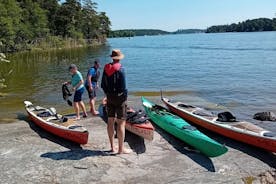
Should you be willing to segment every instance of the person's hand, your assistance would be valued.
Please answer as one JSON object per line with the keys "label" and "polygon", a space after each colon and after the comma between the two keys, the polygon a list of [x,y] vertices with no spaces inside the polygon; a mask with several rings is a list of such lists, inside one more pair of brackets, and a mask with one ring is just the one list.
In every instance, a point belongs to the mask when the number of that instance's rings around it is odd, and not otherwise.
{"label": "person's hand", "polygon": [[91,85],[89,88],[90,93],[91,92],[93,91],[93,87]]}
{"label": "person's hand", "polygon": [[73,86],[72,91],[75,92],[76,90],[75,86],[74,88]]}

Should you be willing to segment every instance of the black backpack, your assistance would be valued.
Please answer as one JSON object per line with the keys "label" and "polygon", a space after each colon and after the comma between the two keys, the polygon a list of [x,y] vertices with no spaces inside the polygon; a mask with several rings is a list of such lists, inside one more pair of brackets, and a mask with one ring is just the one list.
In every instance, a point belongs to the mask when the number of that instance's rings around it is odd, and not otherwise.
{"label": "black backpack", "polygon": [[93,67],[92,67],[88,70],[87,77],[89,73],[92,68],[94,69],[96,74],[93,76],[91,76],[91,81],[94,82],[98,82],[100,76],[100,72],[97,68]]}
{"label": "black backpack", "polygon": [[264,121],[276,121],[276,115],[272,112],[258,112],[260,113],[256,113],[253,118],[257,120]]}
{"label": "black backpack", "polygon": [[123,95],[127,95],[126,83],[125,78],[125,74],[123,69],[121,67],[121,69],[117,71],[110,76],[109,76],[104,72],[102,80],[102,84],[101,86],[106,94],[109,95],[115,95],[115,96],[119,95],[119,96]]}
{"label": "black backpack", "polygon": [[223,113],[219,113],[218,116],[218,121],[223,122],[236,122],[236,117],[234,116],[233,115],[231,112],[221,112]]}

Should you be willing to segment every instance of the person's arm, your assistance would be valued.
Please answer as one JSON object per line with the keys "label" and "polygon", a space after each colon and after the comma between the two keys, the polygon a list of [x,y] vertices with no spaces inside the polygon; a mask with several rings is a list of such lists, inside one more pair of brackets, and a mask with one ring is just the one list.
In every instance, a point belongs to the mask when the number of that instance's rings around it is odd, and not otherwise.
{"label": "person's arm", "polygon": [[99,88],[99,79],[101,74],[99,70],[97,70],[97,74],[96,72],[97,78],[96,87]]}
{"label": "person's arm", "polygon": [[66,85],[71,84],[71,81],[67,81],[62,84]]}
{"label": "person's arm", "polygon": [[81,80],[80,81],[77,85],[73,86],[73,91],[74,91],[80,87],[84,82],[85,81]]}
{"label": "person's arm", "polygon": [[89,74],[88,74],[87,78],[89,90],[92,91],[93,89],[93,87],[91,79],[92,76]]}
{"label": "person's arm", "polygon": [[122,90],[126,90],[126,78],[125,71],[122,67],[120,74],[121,74],[122,81],[121,79],[121,86]]}
{"label": "person's arm", "polygon": [[101,87],[103,90],[106,95],[106,75],[104,71],[103,73],[101,83]]}

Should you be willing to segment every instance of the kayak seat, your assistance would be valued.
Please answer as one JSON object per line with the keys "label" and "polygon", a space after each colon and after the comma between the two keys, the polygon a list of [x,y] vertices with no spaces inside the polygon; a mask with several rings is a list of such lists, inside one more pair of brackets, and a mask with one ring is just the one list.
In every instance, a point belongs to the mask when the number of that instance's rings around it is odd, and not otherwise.
{"label": "kayak seat", "polygon": [[276,133],[274,132],[265,132],[263,135],[263,136],[268,137],[276,137]]}
{"label": "kayak seat", "polygon": [[181,103],[177,105],[178,107],[187,108],[197,108],[195,107],[194,106]]}
{"label": "kayak seat", "polygon": [[38,117],[48,117],[52,116],[50,112],[46,110],[37,114]]}
{"label": "kayak seat", "polygon": [[197,128],[193,126],[189,125],[184,125],[182,128],[182,129],[187,130],[193,131],[197,130]]}
{"label": "kayak seat", "polygon": [[82,128],[82,126],[80,125],[73,125],[68,127],[69,129],[73,129]]}

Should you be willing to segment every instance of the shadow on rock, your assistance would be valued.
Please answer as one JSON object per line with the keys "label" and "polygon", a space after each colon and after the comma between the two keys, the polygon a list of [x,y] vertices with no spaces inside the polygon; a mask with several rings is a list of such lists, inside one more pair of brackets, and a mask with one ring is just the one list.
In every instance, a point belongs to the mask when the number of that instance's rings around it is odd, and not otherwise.
{"label": "shadow on rock", "polygon": [[205,130],[199,130],[203,132],[208,136],[220,143],[232,148],[240,151],[257,159],[258,159],[273,168],[276,168],[276,155],[274,155],[274,154],[261,149],[244,143],[236,141],[226,137],[221,136],[215,133],[209,132],[208,132]]}
{"label": "shadow on rock", "polygon": [[[69,141],[54,135],[50,133],[49,133],[38,126],[27,118],[24,118],[24,122],[25,120],[29,125],[30,128],[39,135],[42,139],[46,139],[50,141],[60,145],[71,150],[76,149],[82,149],[80,145],[76,143]],[[18,115],[18,119],[23,117],[24,116]]]}
{"label": "shadow on rock", "polygon": [[141,154],[146,152],[146,148],[144,140],[145,139],[128,131],[126,131],[125,141],[129,144],[130,148],[135,152],[137,153],[135,154]]}
{"label": "shadow on rock", "polygon": [[[132,150],[137,154],[141,154],[146,152],[146,148],[144,140],[145,139],[128,131],[126,131],[125,138],[125,142],[127,142]],[[100,116],[103,120],[103,121],[107,123],[107,118],[105,113],[104,112],[103,105],[100,105],[98,111],[99,109]]]}
{"label": "shadow on rock", "polygon": [[17,113],[16,116],[17,114],[17,119],[21,121],[25,121],[28,122],[29,120],[28,116],[26,114],[22,113]]}
{"label": "shadow on rock", "polygon": [[215,172],[215,168],[211,159],[208,157],[196,151],[190,151],[187,149],[186,149],[187,147],[190,148],[190,146],[182,141],[171,135],[166,132],[157,126],[155,126],[155,130],[169,143],[178,151],[183,154],[184,154],[201,166],[206,169],[210,172]]}
{"label": "shadow on rock", "polygon": [[113,155],[108,153],[108,152],[96,150],[95,151],[91,150],[75,149],[77,150],[72,150],[60,152],[50,152],[42,154],[41,157],[45,158],[49,158],[55,160],[80,160],[87,157],[102,156],[111,156]]}

